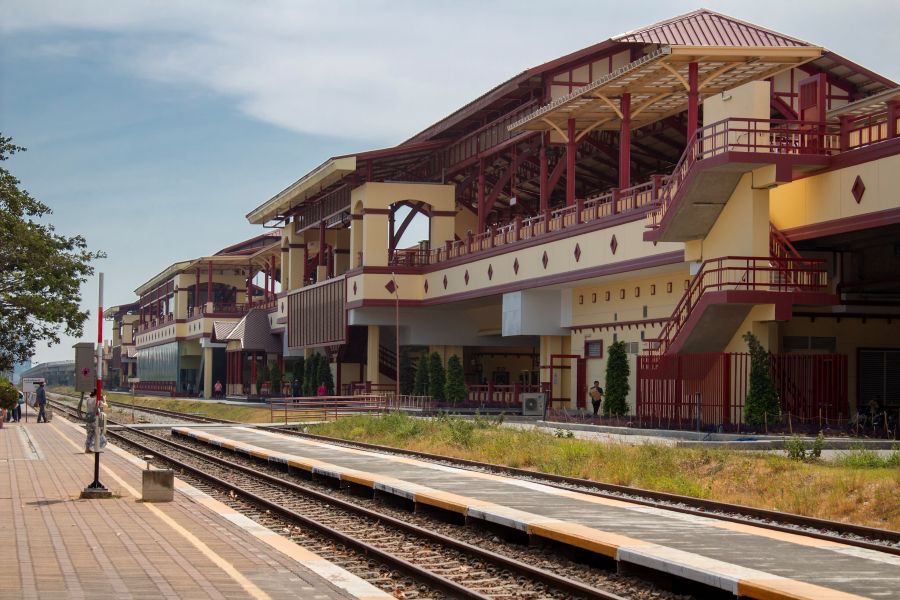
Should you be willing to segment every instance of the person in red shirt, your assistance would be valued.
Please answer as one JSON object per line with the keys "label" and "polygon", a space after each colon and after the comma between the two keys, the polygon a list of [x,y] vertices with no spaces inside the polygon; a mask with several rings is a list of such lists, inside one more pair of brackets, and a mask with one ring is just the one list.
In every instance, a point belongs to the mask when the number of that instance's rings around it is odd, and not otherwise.
{"label": "person in red shirt", "polygon": [[317,396],[326,396],[328,395],[328,391],[326,386],[324,382],[323,381],[319,387],[318,386],[317,392]]}
{"label": "person in red shirt", "polygon": [[224,397],[222,393],[223,389],[223,387],[221,381],[217,380],[214,385],[214,397],[216,398],[223,399]]}

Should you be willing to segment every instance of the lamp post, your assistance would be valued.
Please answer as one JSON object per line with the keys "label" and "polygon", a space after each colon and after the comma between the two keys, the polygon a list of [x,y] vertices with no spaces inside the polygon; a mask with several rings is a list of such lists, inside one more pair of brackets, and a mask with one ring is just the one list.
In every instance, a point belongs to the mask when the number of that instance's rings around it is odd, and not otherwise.
{"label": "lamp post", "polygon": [[399,403],[400,389],[400,366],[399,319],[399,296],[395,273],[392,272],[392,278],[395,300],[395,401]]}

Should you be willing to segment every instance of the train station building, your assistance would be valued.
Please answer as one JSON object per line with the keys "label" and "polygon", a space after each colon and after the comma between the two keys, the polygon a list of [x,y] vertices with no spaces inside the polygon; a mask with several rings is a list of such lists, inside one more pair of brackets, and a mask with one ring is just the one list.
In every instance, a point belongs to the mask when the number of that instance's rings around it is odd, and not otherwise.
{"label": "train station building", "polygon": [[[704,422],[728,426],[741,422],[749,363],[743,334],[751,331],[770,353],[783,409],[802,419],[843,419],[868,402],[900,408],[900,279],[900,138],[900,86],[824,47],[704,9],[619,35],[517,74],[395,147],[322,158],[320,165],[248,212],[249,223],[274,228],[269,234],[214,255],[173,265],[138,288],[141,324],[136,343],[139,376],[151,387],[163,382],[175,391],[221,379],[236,393],[245,390],[257,361],[288,361],[315,351],[328,355],[339,386],[394,386],[397,347],[462,358],[471,398],[505,403],[525,390],[546,390],[555,408],[584,408],[589,381],[603,381],[610,343],[625,341],[631,367],[630,413],[649,423],[691,418],[698,392]],[[254,307],[265,311],[270,331],[258,336],[260,317],[247,318]],[[407,243],[412,230],[423,232],[415,244]],[[263,285],[249,282],[261,272]]]}

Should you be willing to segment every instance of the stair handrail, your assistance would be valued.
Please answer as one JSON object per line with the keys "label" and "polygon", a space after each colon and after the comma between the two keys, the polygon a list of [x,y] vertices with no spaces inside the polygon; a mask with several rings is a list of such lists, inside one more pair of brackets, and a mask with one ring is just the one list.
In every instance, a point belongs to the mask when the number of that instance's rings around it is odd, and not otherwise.
{"label": "stair handrail", "polygon": [[[705,260],[689,283],[688,287],[656,338],[645,340],[646,350],[654,355],[662,355],[667,352],[672,342],[681,331],[701,297],[708,291],[719,291],[723,289],[756,289],[761,287],[770,291],[774,288],[778,291],[820,291],[826,287],[826,270],[818,267],[825,263],[824,259],[737,256],[726,256]],[[774,282],[769,279],[757,280],[756,272],[781,272],[790,274],[788,282]],[[730,278],[727,273],[738,273],[738,277]]]}

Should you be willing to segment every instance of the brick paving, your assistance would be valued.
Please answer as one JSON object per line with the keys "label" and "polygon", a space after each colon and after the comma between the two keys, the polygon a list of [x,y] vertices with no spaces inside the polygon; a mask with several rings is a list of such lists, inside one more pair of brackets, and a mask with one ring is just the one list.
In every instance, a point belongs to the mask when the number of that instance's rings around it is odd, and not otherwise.
{"label": "brick paving", "polygon": [[178,492],[173,503],[147,505],[137,500],[129,487],[140,492],[140,468],[109,450],[102,455],[102,463],[127,485],[101,470],[101,480],[115,494],[112,500],[79,500],[80,491],[92,480],[93,456],[79,451],[83,446],[83,433],[58,419],[48,424],[6,424],[0,432],[0,545],[4,550],[0,581],[0,598],[224,598],[353,598],[357,596],[335,586],[289,556],[282,554],[244,529]]}

